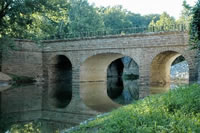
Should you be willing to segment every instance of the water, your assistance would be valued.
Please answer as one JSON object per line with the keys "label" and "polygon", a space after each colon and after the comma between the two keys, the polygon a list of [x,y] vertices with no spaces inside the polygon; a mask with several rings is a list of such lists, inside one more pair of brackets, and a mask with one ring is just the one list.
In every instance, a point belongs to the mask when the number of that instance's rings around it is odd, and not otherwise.
{"label": "water", "polygon": [[[81,90],[79,91],[74,91],[72,96],[69,94],[66,95],[65,93],[71,93],[62,88],[68,88],[70,87],[65,85],[59,84],[57,87],[57,91],[52,91],[52,88],[56,89],[55,85],[49,85],[49,88],[46,84],[38,85],[34,84],[30,85],[22,86],[11,87],[5,84],[0,85],[1,118],[0,123],[0,132],[5,133],[22,133],[28,131],[31,133],[55,133],[59,131],[73,126],[79,124],[79,123],[100,113],[112,111],[112,110],[124,105],[130,104],[130,103],[139,99],[139,85],[138,80],[124,80],[120,78],[108,78],[107,82],[89,82],[73,83],[73,90]],[[174,83],[159,87],[155,87],[155,86],[150,89],[151,94],[163,93],[168,91],[170,87],[173,88],[180,83]]]}
{"label": "water", "polygon": [[172,90],[180,86],[188,85],[189,83],[189,81],[187,80],[174,80],[172,81],[170,82],[172,83],[168,83],[164,85],[158,86],[160,85],[156,86],[150,86],[150,95],[159,94],[169,92],[167,91]]}

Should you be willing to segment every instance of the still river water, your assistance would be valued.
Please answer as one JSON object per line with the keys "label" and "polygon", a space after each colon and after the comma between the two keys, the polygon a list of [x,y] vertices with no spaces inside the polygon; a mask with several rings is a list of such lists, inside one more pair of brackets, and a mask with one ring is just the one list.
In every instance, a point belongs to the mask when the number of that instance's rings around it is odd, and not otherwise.
{"label": "still river water", "polygon": [[[68,128],[79,123],[77,121],[69,123],[70,121],[74,121],[72,116],[69,118],[65,117],[67,112],[63,111],[63,109],[52,109],[52,106],[45,106],[50,104],[55,105],[54,101],[55,97],[48,97],[50,96],[48,92],[49,88],[45,85],[35,85],[37,84],[30,85],[11,87],[5,84],[1,84],[0,88],[1,92],[0,95],[1,109],[0,132],[5,133],[21,133],[25,132],[30,133],[51,133]],[[70,103],[69,108],[79,106],[85,106],[92,110],[99,112],[107,112],[111,111],[111,110],[130,103],[139,99],[139,91],[138,80],[124,80],[120,78],[108,78],[107,82],[82,82],[77,84],[80,88],[80,93],[79,93],[82,104],[75,102]],[[167,92],[170,88],[174,88],[183,83],[177,82],[161,87],[153,87],[149,90],[151,94],[162,93]],[[65,102],[57,106],[67,105],[70,101],[64,99],[63,96],[68,96],[61,93],[55,95],[63,98],[57,99]],[[52,112],[50,113],[43,113],[47,110]],[[58,121],[54,118],[57,118],[62,121]]]}

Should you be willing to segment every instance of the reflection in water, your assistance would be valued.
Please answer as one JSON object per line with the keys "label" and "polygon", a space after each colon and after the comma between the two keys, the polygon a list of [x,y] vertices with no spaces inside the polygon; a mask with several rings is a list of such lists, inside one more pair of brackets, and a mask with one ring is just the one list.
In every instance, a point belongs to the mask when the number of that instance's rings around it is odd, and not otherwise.
{"label": "reflection in water", "polygon": [[49,101],[50,105],[52,105],[58,108],[63,108],[68,107],[66,106],[70,103],[72,96],[72,88],[71,84],[65,83],[67,82],[61,81],[63,82],[55,83],[51,83],[49,89],[50,89],[49,94]]}
{"label": "reflection in water", "polygon": [[5,90],[11,87],[12,86],[8,83],[10,82],[1,82],[0,80],[0,92]]}
{"label": "reflection in water", "polygon": [[155,86],[150,86],[150,94],[159,94],[169,92],[167,91],[172,90],[180,86],[188,85],[189,84],[187,80],[181,80],[177,81],[173,81],[170,83],[166,83],[168,84],[157,86],[159,85]]}
{"label": "reflection in water", "polygon": [[116,99],[117,98],[122,94],[123,90],[123,83],[122,79],[117,77],[118,78],[113,77],[115,78],[111,77],[108,77],[107,80],[107,92],[108,96],[112,99]]}
{"label": "reflection in water", "polygon": [[170,88],[170,84],[164,84],[166,85],[158,86],[151,86],[150,89],[150,94],[159,94],[168,92]]}
{"label": "reflection in water", "polygon": [[80,95],[86,105],[92,109],[93,109],[100,112],[107,112],[119,107],[121,103],[122,105],[131,103],[134,100],[138,100],[139,96],[139,92],[138,81],[136,80],[123,80],[120,78],[109,78],[108,77],[107,82],[81,82],[80,85]]}
{"label": "reflection in water", "polygon": [[123,83],[124,87],[122,95],[123,95],[125,102],[125,104],[128,104],[134,100],[138,100],[139,98],[139,87],[138,80],[123,80]]}
{"label": "reflection in water", "polygon": [[[117,108],[121,106],[120,104],[127,104],[133,101],[138,99],[139,95],[139,89],[137,80],[123,80],[119,78],[116,79],[112,78],[105,82],[80,82],[80,96],[84,104],[77,97],[74,99],[78,99],[75,103],[71,102],[66,108],[59,108],[60,106],[64,106],[67,100],[63,98],[68,96],[67,91],[63,91],[53,92],[50,87],[33,85],[19,87],[15,87],[5,90],[0,93],[1,111],[0,132],[5,133],[8,129],[13,131],[10,133],[15,133],[16,130],[23,133],[23,130],[29,130],[29,133],[35,133],[39,132],[44,133],[55,133],[56,131],[71,127],[93,116],[86,113],[93,112],[90,110],[94,110],[100,112],[107,112]],[[61,98],[56,100],[64,102],[58,102],[63,104],[56,108],[55,106],[49,106],[49,104],[55,104],[55,98],[58,94]],[[155,90],[157,89],[152,90],[152,94],[163,92],[166,92],[170,86],[165,86],[164,88]],[[74,110],[79,113],[69,113],[69,110]],[[86,111],[83,113],[81,113],[82,109]],[[62,87],[65,85],[61,85]],[[30,130],[26,128],[32,129]],[[37,131],[35,129],[39,129]],[[95,113],[92,114],[95,115]]]}
{"label": "reflection in water", "polygon": [[58,129],[65,129],[65,125],[60,123],[54,123],[56,122],[52,123],[47,121],[40,120],[36,120],[38,121],[23,122],[19,122],[15,124],[14,123],[9,125],[6,125],[6,128],[2,129],[1,130],[0,129],[1,133],[59,133],[60,130]]}
{"label": "reflection in water", "polygon": [[129,104],[134,100],[138,100],[139,98],[139,91],[138,80],[134,80],[119,78],[112,78],[108,77],[107,82],[107,92],[109,97],[115,102],[123,105],[125,104]]}
{"label": "reflection in water", "polygon": [[[62,109],[58,107],[53,106],[49,106],[49,98],[48,91],[49,91],[48,87],[40,85],[28,85],[26,86],[13,87],[3,91],[0,94],[0,100],[1,106],[0,111],[0,133],[5,133],[5,131],[11,131],[11,133],[23,133],[27,131],[30,133],[54,133],[58,130],[61,130],[75,125],[88,118],[87,114],[86,117],[80,118],[79,114],[71,114],[66,108]],[[55,92],[55,96],[59,95],[60,96],[68,97],[68,96],[67,92],[63,91],[60,92],[56,93]],[[62,103],[66,103],[66,101],[63,97],[58,101],[65,101]],[[78,103],[77,106],[81,106]],[[75,119],[78,121],[73,121]]]}
{"label": "reflection in water", "polygon": [[80,95],[84,103],[90,108],[97,111],[102,112],[107,112],[117,108],[121,106],[120,105],[114,102],[108,97],[107,92],[106,86],[106,82],[81,82],[80,85]]}
{"label": "reflection in water", "polygon": [[122,104],[123,105],[131,103],[134,100],[138,100],[139,96],[139,86],[138,82],[139,76],[139,68],[136,62],[131,58],[127,56],[120,58],[111,62],[107,69],[107,93],[108,97],[118,104]]}

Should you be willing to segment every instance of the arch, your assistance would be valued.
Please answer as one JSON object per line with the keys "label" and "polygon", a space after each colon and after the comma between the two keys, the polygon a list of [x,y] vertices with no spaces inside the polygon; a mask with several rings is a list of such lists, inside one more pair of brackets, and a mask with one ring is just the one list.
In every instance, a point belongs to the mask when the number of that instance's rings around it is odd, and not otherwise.
{"label": "arch", "polygon": [[[107,74],[109,65],[113,66],[112,65],[116,59],[118,65],[119,65],[121,58],[126,56],[119,53],[101,53],[88,57],[82,64],[80,70],[80,81],[82,81],[80,84],[80,96],[81,98],[88,107],[100,112],[109,111],[122,105],[120,105],[112,100],[108,95],[107,86],[108,88],[107,79]],[[122,76],[121,74],[121,70],[120,71],[114,70],[115,74],[114,75],[110,74],[113,76]],[[114,67],[114,69],[119,69],[123,69],[121,63],[120,67]]]}
{"label": "arch", "polygon": [[[170,50],[168,51],[164,51],[156,55],[153,59],[151,64],[150,73],[150,85],[153,86],[164,86],[168,83],[170,83],[170,69],[173,62],[177,57],[181,56],[181,54],[180,53],[175,51]],[[182,55],[185,59],[187,61],[185,57],[183,56],[185,55]]]}
{"label": "arch", "polygon": [[107,69],[108,65],[114,60],[123,57],[123,55],[118,53],[102,53],[100,54],[94,55],[90,57],[87,58],[83,63],[80,68],[80,81],[106,81],[107,77]]}
{"label": "arch", "polygon": [[107,72],[107,77],[118,77],[122,76],[123,72],[124,65],[120,57],[119,59],[117,59],[113,61],[108,65]]}
{"label": "arch", "polygon": [[108,70],[107,77],[107,94],[111,99],[119,104],[128,104],[132,102],[133,100],[137,100],[139,96],[139,87],[138,83],[139,75],[139,67],[138,65],[131,57],[127,56],[122,56],[124,57],[115,60],[111,62],[107,69]]}
{"label": "arch", "polygon": [[70,102],[72,98],[72,65],[70,60],[64,55],[55,55],[49,62],[48,70],[49,80],[48,78],[49,86],[49,90],[48,92],[49,96],[49,100],[50,104],[57,108],[65,108]]}

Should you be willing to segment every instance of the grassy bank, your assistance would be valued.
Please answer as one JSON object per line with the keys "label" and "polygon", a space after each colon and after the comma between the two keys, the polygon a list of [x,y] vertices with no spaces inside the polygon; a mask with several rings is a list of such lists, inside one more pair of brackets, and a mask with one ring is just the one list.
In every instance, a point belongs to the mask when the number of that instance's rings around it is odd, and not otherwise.
{"label": "grassy bank", "polygon": [[98,118],[95,120],[91,121],[86,124],[82,125],[76,130],[70,133],[87,133],[91,132],[104,133],[200,133],[200,85],[192,85],[190,86],[180,87],[175,90],[169,92],[165,94],[158,95],[146,97],[146,98],[130,105],[122,107],[112,112],[108,115]]}

